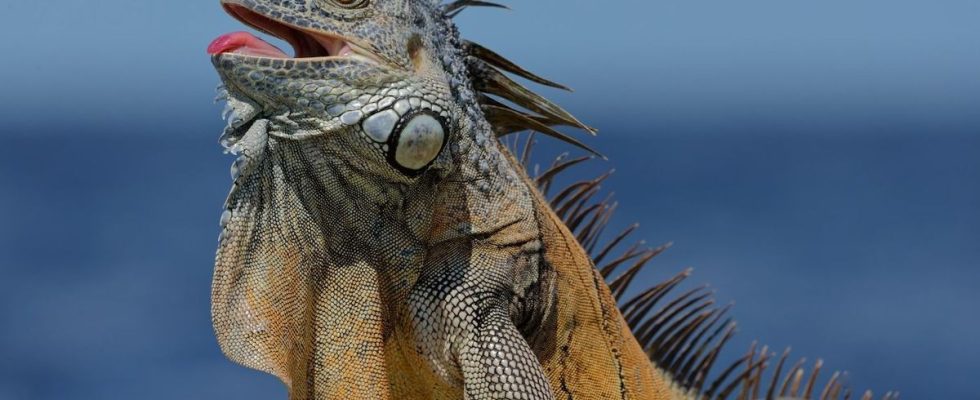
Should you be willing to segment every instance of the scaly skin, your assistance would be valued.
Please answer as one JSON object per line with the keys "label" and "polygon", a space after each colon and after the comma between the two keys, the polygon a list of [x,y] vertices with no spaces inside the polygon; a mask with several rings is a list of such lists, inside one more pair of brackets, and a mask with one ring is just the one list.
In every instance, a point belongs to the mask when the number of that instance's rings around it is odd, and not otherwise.
{"label": "scaly skin", "polygon": [[[424,1],[372,1],[354,12],[320,0],[318,11],[301,1],[241,1],[227,3],[300,27],[339,36],[362,46],[374,60],[347,58],[283,60],[232,54],[215,55],[214,63],[227,88],[236,114],[226,142],[242,155],[224,223],[213,288],[215,327],[224,351],[237,362],[275,374],[288,385],[292,399],[363,398],[525,399],[580,398],[665,398],[666,388],[635,341],[587,255],[533,187],[522,168],[507,155],[475,101],[454,29],[438,5]],[[362,122],[407,100],[411,113],[428,113],[444,121],[447,144],[429,167],[411,172],[388,152],[366,134]]]}
{"label": "scaly skin", "polygon": [[[697,399],[696,380],[703,380],[715,356],[708,353],[683,385],[667,370],[657,368],[631,332],[608,286],[583,247],[497,136],[528,128],[574,142],[549,128],[552,124],[586,127],[559,108],[505,78],[493,66],[554,86],[500,59],[496,54],[460,39],[448,13],[474,1],[445,6],[426,0],[225,0],[225,9],[246,23],[292,41],[297,50],[317,55],[347,42],[353,53],[310,58],[277,58],[266,48],[260,56],[224,51],[212,57],[223,84],[231,118],[222,142],[239,157],[233,167],[234,185],[224,212],[212,294],[213,321],[221,348],[233,361],[277,375],[289,388],[290,399]],[[703,356],[692,334],[712,327],[724,312],[712,311],[676,334],[689,347],[678,360]],[[538,114],[521,114],[486,97],[485,92],[506,98]]]}

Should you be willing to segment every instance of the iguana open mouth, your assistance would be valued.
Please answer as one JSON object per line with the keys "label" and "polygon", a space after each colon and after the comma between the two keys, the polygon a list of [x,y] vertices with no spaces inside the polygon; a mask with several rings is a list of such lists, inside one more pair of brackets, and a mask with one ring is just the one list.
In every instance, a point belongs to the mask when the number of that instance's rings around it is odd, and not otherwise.
{"label": "iguana open mouth", "polygon": [[291,57],[282,50],[248,32],[236,32],[223,35],[214,40],[208,47],[207,52],[212,55],[231,53],[255,57],[308,59],[329,58],[348,58],[379,62],[378,57],[347,38],[324,32],[317,32],[302,28],[265,16],[242,5],[223,1],[223,6],[227,13],[247,25],[288,42],[293,48],[295,56]]}

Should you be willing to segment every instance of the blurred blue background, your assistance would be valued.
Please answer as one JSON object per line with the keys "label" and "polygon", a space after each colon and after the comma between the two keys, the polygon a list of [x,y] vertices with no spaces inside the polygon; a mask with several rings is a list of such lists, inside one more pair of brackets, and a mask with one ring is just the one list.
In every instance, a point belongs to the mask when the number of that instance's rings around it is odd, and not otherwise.
{"label": "blurred blue background", "polygon": [[[577,0],[512,1],[515,11],[469,10],[458,19],[464,34],[549,77],[577,88],[574,94],[545,91],[602,132],[592,143],[609,156],[617,172],[607,186],[622,201],[617,225],[641,222],[640,236],[655,244],[674,240],[676,244],[643,279],[652,283],[690,265],[697,268],[691,283],[711,282],[723,303],[734,300],[741,329],[729,359],[755,339],[779,349],[792,344],[796,356],[824,357],[830,369],[847,369],[857,388],[900,389],[906,399],[977,399],[976,366],[980,358],[980,126],[980,2],[973,0],[700,0],[639,0],[607,2]],[[223,124],[212,100],[217,80],[203,49],[217,35],[242,28],[210,0],[0,1],[0,275],[0,399],[282,399],[285,392],[274,378],[238,367],[222,357],[213,338],[209,316],[209,284],[221,205],[229,187],[228,164],[216,141]]]}

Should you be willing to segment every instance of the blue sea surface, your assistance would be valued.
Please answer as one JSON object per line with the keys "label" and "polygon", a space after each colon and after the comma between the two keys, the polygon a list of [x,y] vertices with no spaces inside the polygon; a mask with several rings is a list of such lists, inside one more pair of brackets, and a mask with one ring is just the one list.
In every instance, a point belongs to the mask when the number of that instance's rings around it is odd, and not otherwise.
{"label": "blue sea surface", "polygon": [[[976,399],[975,365],[980,358],[980,87],[980,3],[966,0],[892,0],[789,2],[782,0],[630,1],[538,0],[509,2],[516,11],[468,10],[459,18],[464,34],[551,78],[576,87],[576,93],[542,90],[601,132],[588,142],[610,158],[576,169],[573,176],[588,177],[614,167],[616,171],[603,187],[621,202],[612,229],[640,222],[637,238],[652,244],[675,243],[636,282],[653,284],[691,266],[696,272],[684,288],[710,282],[721,306],[732,301],[740,330],[724,360],[735,360],[755,339],[777,351],[792,345],[795,356],[826,359],[826,370],[847,370],[855,389],[900,390],[906,399]],[[0,399],[285,399],[285,390],[273,377],[236,366],[221,355],[212,332],[209,311],[210,281],[222,204],[230,186],[230,158],[217,144],[220,105],[211,104],[216,77],[203,50],[211,38],[241,28],[212,1],[141,2],[51,0],[0,3],[0,54],[11,55],[0,62],[0,268]],[[541,138],[538,161],[568,148]]]}

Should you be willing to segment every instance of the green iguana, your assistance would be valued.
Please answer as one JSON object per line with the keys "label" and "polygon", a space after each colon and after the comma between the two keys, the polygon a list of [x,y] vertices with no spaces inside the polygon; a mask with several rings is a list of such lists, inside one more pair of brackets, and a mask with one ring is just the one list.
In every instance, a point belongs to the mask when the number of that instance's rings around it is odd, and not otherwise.
{"label": "green iguana", "polygon": [[[246,32],[222,35],[208,48],[223,83],[218,97],[227,101],[229,123],[221,142],[238,157],[231,170],[235,181],[224,211],[212,291],[212,318],[221,348],[234,361],[278,376],[288,387],[291,399],[596,399],[847,398],[851,395],[837,374],[816,390],[820,362],[806,375],[802,365],[784,366],[785,352],[770,373],[762,374],[774,359],[767,349],[754,349],[722,372],[712,368],[734,330],[725,308],[715,308],[709,292],[699,288],[668,300],[667,295],[690,273],[686,271],[627,300],[622,297],[639,270],[663,250],[635,246],[617,257],[611,255],[633,228],[600,247],[599,239],[614,207],[593,200],[604,177],[577,183],[548,197],[555,175],[589,158],[561,158],[533,179],[526,171],[530,141],[519,153],[501,138],[524,131],[537,132],[589,149],[552,127],[569,126],[595,132],[566,111],[509,78],[507,72],[550,87],[565,87],[534,75],[488,49],[460,38],[451,18],[468,6],[500,6],[479,0],[459,0],[445,5],[433,0],[223,0],[224,10],[245,24],[291,43],[294,57]],[[608,283],[605,279],[621,266],[626,270]]]}

